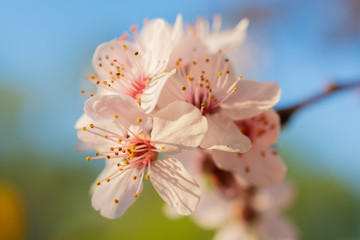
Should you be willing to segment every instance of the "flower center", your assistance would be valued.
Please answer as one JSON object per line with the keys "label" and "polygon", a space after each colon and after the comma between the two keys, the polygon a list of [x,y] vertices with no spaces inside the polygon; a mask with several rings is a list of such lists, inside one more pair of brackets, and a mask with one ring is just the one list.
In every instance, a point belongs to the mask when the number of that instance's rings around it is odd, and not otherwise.
{"label": "flower center", "polygon": [[[136,175],[132,176],[133,181],[140,178],[138,187],[136,193],[132,196],[137,197],[140,192],[143,178],[149,179],[149,173],[151,164],[156,161],[160,150],[156,149],[151,143],[150,136],[142,132],[138,134],[135,134],[129,130],[131,136],[122,136],[117,133],[90,124],[90,130],[83,126],[83,130],[104,138],[114,143],[114,146],[111,146],[108,151],[98,152],[95,153],[95,157],[87,157],[86,160],[89,161],[96,159],[102,159],[106,158],[111,161],[115,161],[114,164],[116,164],[117,170],[107,176],[96,183],[99,187],[104,182],[108,182],[120,176],[127,171],[136,169],[137,171]],[[119,202],[115,200],[115,204]],[[147,168],[147,174],[145,172]]]}
{"label": "flower center", "polygon": [[[194,57],[190,63],[183,63],[180,57],[175,64],[177,67],[177,72],[182,85],[181,88],[182,92],[179,97],[183,100],[192,104],[202,111],[203,115],[210,114],[217,110],[221,103],[225,101],[231,94],[237,90],[236,86],[237,82],[230,75],[230,67],[227,59],[222,58],[221,54],[217,55],[212,55],[207,58],[203,57]],[[194,54],[197,52],[194,49]],[[242,77],[240,74],[239,79]]]}

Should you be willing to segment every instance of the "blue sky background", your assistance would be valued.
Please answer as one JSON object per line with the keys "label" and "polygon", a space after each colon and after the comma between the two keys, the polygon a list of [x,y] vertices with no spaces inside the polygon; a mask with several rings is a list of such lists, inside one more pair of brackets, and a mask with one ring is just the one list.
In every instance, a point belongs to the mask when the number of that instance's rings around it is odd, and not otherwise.
{"label": "blue sky background", "polygon": [[[82,107],[85,97],[79,94],[81,89],[89,88],[82,76],[92,73],[91,59],[96,46],[119,36],[133,24],[140,25],[145,17],[152,18],[161,17],[173,23],[178,13],[182,13],[186,22],[194,22],[198,16],[212,17],[216,13],[223,14],[224,24],[229,27],[234,26],[242,17],[249,16],[248,39],[239,56],[244,64],[243,76],[261,81],[276,81],[282,86],[282,99],[278,106],[286,106],[319,92],[331,78],[341,82],[360,79],[360,43],[358,18],[352,19],[353,9],[344,3],[351,3],[351,0],[313,1],[239,1],[202,0],[196,1],[64,1],[53,3],[46,1],[0,1],[0,86],[3,91],[11,91],[10,103],[20,101],[22,105],[19,117],[15,118],[16,129],[1,139],[1,152],[12,151],[26,145],[40,151],[49,152],[63,157],[66,164],[76,164],[71,156],[79,156],[79,161],[83,160],[81,155],[75,147],[77,141],[73,125],[82,112]],[[315,170],[332,172],[355,186],[360,179],[359,174],[360,97],[355,91],[347,91],[300,111],[283,133],[277,146],[283,151],[289,151],[300,158],[296,165]],[[3,105],[9,104],[3,100]]]}

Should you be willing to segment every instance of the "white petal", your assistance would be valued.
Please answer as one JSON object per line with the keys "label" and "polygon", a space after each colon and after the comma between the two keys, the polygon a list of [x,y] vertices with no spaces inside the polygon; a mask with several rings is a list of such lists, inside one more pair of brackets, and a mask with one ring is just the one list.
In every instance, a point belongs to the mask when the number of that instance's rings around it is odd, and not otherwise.
{"label": "white petal", "polygon": [[163,71],[164,71],[168,63],[171,52],[173,48],[173,44],[171,38],[171,29],[169,25],[162,19],[156,19],[146,24],[140,33],[141,43],[145,49],[142,55],[142,62],[144,74],[146,76],[153,77]]}
{"label": "white petal", "polygon": [[170,104],[166,107],[158,112],[154,117],[153,128],[151,135],[152,139],[156,148],[161,149],[164,147],[164,152],[170,154],[174,154],[197,147],[203,138],[207,128],[207,121],[202,115],[199,109],[188,103],[179,101],[177,101]]}
{"label": "white petal", "polygon": [[200,190],[199,186],[193,177],[189,174],[178,160],[170,158],[166,160],[157,160],[151,165],[150,180],[152,184],[158,193],[164,201],[175,209],[179,214],[184,215],[188,215],[192,213],[195,209],[199,201],[200,197]]}
{"label": "white petal", "polygon": [[174,69],[170,72],[166,73],[162,73],[158,75],[151,80],[149,85],[147,87],[143,93],[141,97],[141,107],[146,113],[150,113],[155,107],[157,103],[164,86],[168,79],[170,77],[176,73],[176,69]]}
{"label": "white petal", "polygon": [[214,190],[204,188],[207,186],[201,186],[202,188],[201,198],[198,206],[196,210],[192,216],[196,223],[201,227],[207,229],[211,229],[218,228],[226,224],[231,218],[233,214],[233,209],[231,203],[228,199],[223,198],[221,194]]}
{"label": "white petal", "polygon": [[282,182],[284,183],[279,184],[272,188],[262,190],[257,193],[254,200],[254,205],[258,211],[267,212],[272,212],[277,211],[279,212],[288,207],[293,203],[295,196],[295,191],[294,187],[291,183],[287,182]]}
{"label": "white petal", "polygon": [[277,83],[273,82],[269,82],[265,83],[255,81],[245,80],[239,80],[236,86],[237,91],[232,93],[232,94],[225,102],[220,105],[222,109],[226,115],[235,120],[239,120],[249,118],[257,115],[269,109],[275,105],[279,101],[280,97],[280,88]]}
{"label": "white petal", "polygon": [[171,37],[174,44],[180,43],[178,42],[184,37],[184,33],[183,24],[182,14],[178,14],[176,20],[174,24],[172,33]]}
{"label": "white petal", "polygon": [[[103,137],[102,136],[104,136],[104,132],[94,128],[92,129],[88,125],[92,123],[98,127],[108,129],[115,133],[122,135],[124,134],[124,129],[120,127],[115,123],[111,120],[105,121],[95,122],[88,117],[82,117],[80,121],[75,125],[79,128],[86,127],[88,131],[78,130],[77,135],[80,140],[94,149],[98,151],[108,151],[111,146],[114,146],[114,142],[110,140]],[[101,136],[99,136],[89,132],[88,130],[92,130],[90,131],[100,134]]]}
{"label": "white petal", "polygon": [[224,52],[224,53],[234,49],[240,45],[242,43],[243,43],[246,37],[246,30],[249,23],[248,19],[242,19],[235,28],[236,29],[232,30],[221,31],[217,33],[216,32],[203,39],[206,44],[209,50],[209,52],[214,54],[218,52],[220,50]]}
{"label": "white petal", "polygon": [[258,233],[259,233],[261,239],[268,240],[294,240],[298,239],[298,232],[294,224],[288,219],[275,215],[270,215],[272,216],[267,216],[259,221],[257,224]]}
{"label": "white petal", "polygon": [[260,187],[269,187],[273,186],[277,184],[283,180],[286,174],[286,166],[282,161],[280,157],[275,151],[270,148],[259,145],[258,144],[254,144],[251,150],[243,154],[232,153],[219,151],[211,151],[214,161],[218,167],[241,175],[242,178],[251,184]]}
{"label": "white petal", "polygon": [[244,152],[248,151],[251,147],[251,143],[249,139],[245,136],[233,122],[233,121],[227,118],[223,117],[218,114],[212,114],[206,116],[208,121],[208,130],[203,140],[200,145],[202,148],[213,149],[232,152]]}
{"label": "white petal", "polygon": [[251,240],[252,238],[247,232],[245,228],[242,224],[238,223],[232,223],[227,225],[226,225],[217,232],[214,238],[214,240]]}
{"label": "white petal", "polygon": [[105,95],[103,96],[98,96],[89,98],[85,103],[84,112],[91,118],[95,120],[114,119],[114,115],[118,115],[118,120],[122,124],[128,128],[132,125],[139,125],[136,119],[141,118],[144,123],[146,119],[146,115],[144,112],[135,101],[135,100],[128,96],[124,95]]}
{"label": "white petal", "polygon": [[[124,172],[119,176],[113,179],[109,182],[103,181],[100,186],[96,186],[94,192],[92,199],[92,205],[96,210],[100,210],[100,214],[105,217],[113,219],[121,216],[126,210],[136,199],[132,196],[136,191],[139,184],[139,178],[133,181],[132,176],[136,174],[138,170],[134,169],[135,170],[129,170]],[[110,168],[108,172],[109,176],[114,173],[119,173],[119,169],[115,166]],[[113,201],[116,199],[120,200],[117,204]]]}

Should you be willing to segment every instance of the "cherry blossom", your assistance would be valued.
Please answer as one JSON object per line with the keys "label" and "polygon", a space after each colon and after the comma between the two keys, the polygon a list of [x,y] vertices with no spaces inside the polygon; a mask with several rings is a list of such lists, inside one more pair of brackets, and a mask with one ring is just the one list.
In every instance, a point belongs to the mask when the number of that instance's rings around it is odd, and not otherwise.
{"label": "cherry blossom", "polygon": [[163,86],[168,78],[176,72],[173,68],[165,73],[165,69],[168,63],[171,52],[174,46],[174,39],[176,39],[182,26],[178,19],[173,27],[169,26],[163,19],[156,19],[146,23],[143,29],[139,33],[136,26],[131,27],[132,37],[125,33],[120,37],[108,42],[104,43],[97,47],[93,57],[93,66],[96,73],[87,78],[112,93],[123,94],[130,96],[138,102],[146,112],[151,112],[156,104],[158,98]]}
{"label": "cherry blossom", "polygon": [[221,53],[214,55],[209,55],[199,39],[191,38],[183,41],[173,50],[171,59],[177,59],[174,63],[177,70],[177,74],[168,80],[160,96],[158,104],[158,109],[165,107],[169,102],[178,101],[184,101],[190,103],[202,113],[206,117],[208,124],[208,130],[206,135],[200,146],[209,149],[215,149],[233,152],[247,152],[251,147],[250,140],[241,132],[233,121],[245,119],[258,115],[267,110],[276,104],[280,97],[280,87],[274,82],[263,83],[244,79],[240,76],[235,78],[233,68],[228,59],[224,58]]}
{"label": "cherry blossom", "polygon": [[234,122],[240,129],[253,143],[251,150],[245,153],[232,153],[223,151],[211,150],[211,156],[217,166],[222,169],[234,172],[247,182],[258,187],[268,187],[276,185],[283,180],[286,174],[286,167],[277,151],[270,146],[275,145],[280,132],[280,120],[278,114],[273,110],[268,110],[268,111],[255,117]]}
{"label": "cherry blossom", "polygon": [[197,147],[200,143],[207,129],[206,120],[199,112],[194,110],[190,104],[183,102],[173,102],[150,118],[131,97],[123,95],[106,95],[89,98],[85,104],[85,114],[76,125],[76,127],[84,126],[78,133],[79,139],[88,144],[97,150],[94,157],[87,157],[88,161],[99,159],[106,159],[106,166],[96,182],[93,191],[92,206],[107,218],[119,218],[141,193],[143,186],[143,178],[149,179],[160,196],[180,214],[187,215],[193,212],[199,202],[200,190],[194,178],[189,174],[178,160],[170,157],[163,160],[158,160],[159,152],[171,155]]}

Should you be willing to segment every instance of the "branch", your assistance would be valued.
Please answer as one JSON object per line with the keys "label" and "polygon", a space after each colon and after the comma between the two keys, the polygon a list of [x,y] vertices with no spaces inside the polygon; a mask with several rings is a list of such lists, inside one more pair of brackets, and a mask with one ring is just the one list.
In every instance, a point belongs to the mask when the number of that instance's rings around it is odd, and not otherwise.
{"label": "branch", "polygon": [[285,108],[277,109],[276,110],[278,113],[280,117],[281,121],[281,125],[284,126],[287,124],[294,114],[294,113],[303,108],[307,106],[315,103],[328,97],[329,96],[341,91],[350,89],[358,87],[360,87],[360,81],[355,81],[355,82],[340,84],[342,83],[330,83],[326,88],[324,91],[309,98],[293,106]]}

